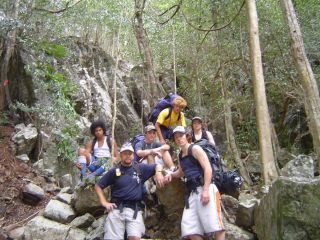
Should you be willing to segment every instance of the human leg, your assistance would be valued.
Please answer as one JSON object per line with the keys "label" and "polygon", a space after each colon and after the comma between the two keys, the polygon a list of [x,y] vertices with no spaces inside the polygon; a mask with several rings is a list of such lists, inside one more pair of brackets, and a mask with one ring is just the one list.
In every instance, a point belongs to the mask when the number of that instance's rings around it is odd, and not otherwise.
{"label": "human leg", "polygon": [[124,208],[123,213],[125,214],[126,222],[126,229],[128,237],[129,240],[137,240],[141,238],[141,237],[145,232],[145,226],[143,221],[142,212],[143,211],[138,211],[137,215],[135,219],[133,218],[134,212],[135,211],[130,208]]}
{"label": "human leg", "polygon": [[195,237],[202,237],[204,233],[203,228],[200,223],[200,219],[198,218],[197,207],[197,201],[200,201],[197,193],[191,193],[188,199],[189,207],[190,208],[184,208],[183,214],[181,222],[181,230],[182,238],[190,239],[190,237],[196,239],[198,239]]}
{"label": "human leg", "polygon": [[170,151],[164,150],[162,150],[161,153],[162,153],[162,157],[164,164],[167,168],[172,169],[175,167],[171,156],[169,152]]}
{"label": "human leg", "polygon": [[104,226],[104,239],[107,240],[123,239],[123,238],[125,231],[125,218],[123,214],[124,213],[120,213],[120,210],[114,209],[116,210],[112,210],[108,215]]}
{"label": "human leg", "polygon": [[[206,236],[210,236],[215,235],[219,240],[224,239],[224,225],[222,221],[223,216],[222,215],[220,203],[220,194],[218,190],[214,184],[210,184],[209,189],[209,194],[210,200],[208,204],[204,205],[200,202],[198,202],[198,213],[201,224],[203,226],[204,232]],[[199,187],[199,192],[201,192],[203,188]]]}
{"label": "human leg", "polygon": [[86,149],[82,148],[79,148],[78,150],[78,154],[79,158],[81,156],[85,157],[86,161],[86,164],[89,165],[91,161],[91,156],[90,151],[89,153]]}

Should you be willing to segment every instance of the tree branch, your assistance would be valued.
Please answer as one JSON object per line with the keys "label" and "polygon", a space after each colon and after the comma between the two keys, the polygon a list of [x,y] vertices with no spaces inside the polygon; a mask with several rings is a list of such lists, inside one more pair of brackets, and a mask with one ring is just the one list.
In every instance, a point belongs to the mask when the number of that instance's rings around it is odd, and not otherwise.
{"label": "tree branch", "polygon": [[180,0],[179,3],[172,6],[157,16],[162,16],[171,10],[171,9],[176,8],[173,14],[166,20],[162,22],[157,22],[162,25],[163,25],[167,23],[176,15],[180,8],[182,4],[182,0]]}
{"label": "tree branch", "polygon": [[78,1],[71,5],[70,4],[71,1],[67,2],[64,8],[56,10],[45,9],[39,8],[34,8],[34,10],[46,12],[54,14],[57,14],[65,11],[68,10],[68,9],[73,7],[82,1],[83,0],[78,0]]}
{"label": "tree branch", "polygon": [[211,32],[221,30],[225,28],[231,24],[236,18],[240,13],[245,3],[245,2],[244,0],[241,6],[236,14],[228,23],[223,26],[217,28],[211,29],[212,28],[208,29],[204,29],[194,26],[186,17],[183,11],[182,10],[182,15],[185,20],[189,26],[190,26],[196,30],[206,32]]}

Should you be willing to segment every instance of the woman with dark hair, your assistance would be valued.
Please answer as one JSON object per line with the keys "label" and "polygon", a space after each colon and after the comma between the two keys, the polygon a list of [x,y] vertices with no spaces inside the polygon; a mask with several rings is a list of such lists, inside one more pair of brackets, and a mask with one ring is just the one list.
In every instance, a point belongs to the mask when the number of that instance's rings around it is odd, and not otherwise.
{"label": "woman with dark hair", "polygon": [[194,142],[198,141],[202,139],[205,139],[210,143],[215,146],[215,142],[212,135],[210,131],[206,131],[203,126],[202,124],[202,120],[199,116],[195,116],[197,117],[192,118],[192,142]]}
{"label": "woman with dark hair", "polygon": [[[113,159],[118,158],[117,146],[115,142],[107,132],[106,126],[104,122],[100,120],[93,122],[90,127],[90,132],[95,138],[87,144],[84,148],[79,148],[78,153],[78,160],[76,166],[80,171],[80,179],[82,180],[85,178],[92,178],[101,175],[111,167]],[[113,158],[111,156],[112,145],[114,145],[114,154]],[[91,173],[87,176],[87,168]]]}

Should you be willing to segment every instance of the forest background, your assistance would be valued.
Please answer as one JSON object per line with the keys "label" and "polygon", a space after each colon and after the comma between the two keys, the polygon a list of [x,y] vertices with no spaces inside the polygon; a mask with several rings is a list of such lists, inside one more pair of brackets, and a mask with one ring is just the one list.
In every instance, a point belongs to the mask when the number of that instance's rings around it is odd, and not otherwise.
{"label": "forest background", "polygon": [[[188,118],[198,114],[203,117],[206,127],[213,132],[218,145],[225,154],[225,158],[230,165],[240,165],[237,159],[246,157],[250,151],[259,151],[259,133],[257,123],[256,105],[252,72],[253,65],[250,56],[250,26],[248,6],[250,2],[256,4],[259,21],[259,33],[264,82],[268,107],[263,110],[270,115],[271,120],[270,131],[273,139],[275,158],[279,149],[286,149],[293,154],[303,153],[308,154],[314,151],[312,131],[309,130],[306,106],[307,93],[301,83],[290,47],[288,23],[284,20],[284,16],[280,2],[288,2],[272,0],[257,1],[227,0],[221,1],[211,0],[193,1],[189,0],[179,1],[155,1],[137,0],[133,1],[77,0],[72,1],[6,0],[0,3],[0,17],[9,16],[12,20],[0,21],[1,37],[8,40],[2,42],[4,49],[10,50],[15,43],[21,42],[33,48],[41,49],[54,56],[61,58],[67,57],[66,47],[70,37],[76,37],[84,41],[93,43],[103,49],[117,60],[122,59],[137,65],[142,64],[149,83],[146,98],[152,107],[156,100],[166,92],[177,92],[187,99],[188,107],[185,112]],[[319,81],[320,67],[320,2],[314,0],[292,1],[302,33],[305,49],[317,83]],[[70,81],[44,65],[53,85],[61,94],[60,103],[56,105],[56,110],[68,115],[70,127],[76,115],[72,102],[72,97],[77,90]],[[75,133],[65,126],[64,137],[60,147],[67,157],[75,152],[66,146]],[[171,82],[164,91],[160,87],[166,73],[170,74],[175,81]],[[38,110],[15,102],[14,108],[28,112]],[[6,76],[4,76],[6,64],[4,60],[1,65],[1,83],[5,85]],[[1,109],[10,99],[4,97],[6,89],[2,89]],[[1,121],[5,122],[9,112],[3,111]],[[2,51],[3,56],[10,55],[10,51]]]}

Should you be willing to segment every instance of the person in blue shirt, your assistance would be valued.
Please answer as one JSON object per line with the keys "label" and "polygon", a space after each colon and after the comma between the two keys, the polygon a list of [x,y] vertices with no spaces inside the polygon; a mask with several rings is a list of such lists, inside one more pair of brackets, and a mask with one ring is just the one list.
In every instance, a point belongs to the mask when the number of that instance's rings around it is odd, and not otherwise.
{"label": "person in blue shirt", "polygon": [[[121,162],[109,170],[99,181],[95,186],[95,190],[101,204],[103,206],[109,211],[105,224],[104,232],[105,231],[104,239],[123,239],[124,233],[126,232],[129,240],[135,240],[140,239],[145,232],[145,228],[141,211],[142,206],[141,202],[144,194],[144,182],[153,176],[155,176],[156,183],[161,187],[164,185],[164,178],[162,174],[162,166],[154,164],[140,164],[133,162],[133,147],[129,142],[122,145],[120,152],[120,156]],[[106,200],[103,189],[110,186],[111,188],[111,198],[110,202]]]}

